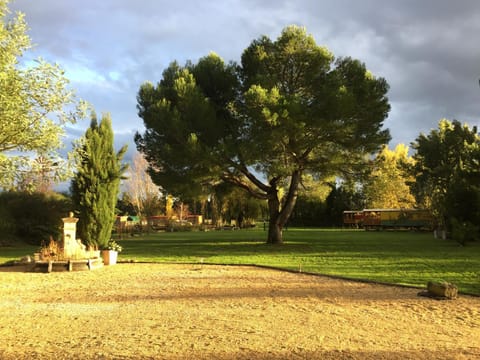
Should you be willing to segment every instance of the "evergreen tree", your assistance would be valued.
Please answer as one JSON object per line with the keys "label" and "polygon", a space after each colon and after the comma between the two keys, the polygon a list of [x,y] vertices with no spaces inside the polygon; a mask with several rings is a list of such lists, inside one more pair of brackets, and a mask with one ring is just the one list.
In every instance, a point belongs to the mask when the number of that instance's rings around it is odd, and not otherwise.
{"label": "evergreen tree", "polygon": [[127,149],[126,145],[116,154],[114,148],[114,136],[109,114],[103,116],[99,125],[95,114],[93,114],[90,126],[81,140],[76,144],[75,148],[77,159],[77,171],[71,185],[71,190],[74,203],[78,211],[79,218],[78,229],[80,238],[88,245],[106,248],[111,235],[111,231],[115,220],[115,208],[119,191],[119,184],[126,166],[121,164],[121,160]]}
{"label": "evergreen tree", "polygon": [[276,41],[265,36],[253,41],[241,56],[241,64],[226,64],[219,56],[212,54],[200,59],[197,64],[188,63],[183,68],[174,62],[164,71],[162,79],[156,85],[146,83],[141,87],[137,98],[139,114],[145,123],[146,133],[136,135],[137,148],[146,155],[153,181],[169,192],[183,197],[208,184],[229,183],[242,189],[254,197],[267,201],[269,213],[267,243],[282,244],[282,232],[295,206],[304,175],[310,175],[319,180],[361,170],[365,165],[366,156],[377,151],[390,138],[388,130],[382,128],[390,107],[387,98],[388,84],[384,79],[375,77],[360,61],[349,58],[336,59],[327,49],[317,45],[313,37],[302,28],[291,26],[285,29]]}
{"label": "evergreen tree", "polygon": [[437,219],[439,225],[449,231],[456,240],[463,243],[469,240],[480,238],[480,188],[479,184],[480,174],[480,136],[476,126],[471,127],[456,120],[443,119],[439,122],[438,129],[432,129],[428,135],[420,134],[412,145],[416,152],[413,157],[415,161],[410,170],[416,181],[411,184],[412,192],[420,204],[430,209]]}

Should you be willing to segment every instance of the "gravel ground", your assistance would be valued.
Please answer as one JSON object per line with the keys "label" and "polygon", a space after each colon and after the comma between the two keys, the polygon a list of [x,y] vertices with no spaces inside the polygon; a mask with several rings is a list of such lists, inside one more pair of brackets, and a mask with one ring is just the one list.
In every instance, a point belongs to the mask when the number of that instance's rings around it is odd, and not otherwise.
{"label": "gravel ground", "polygon": [[23,271],[21,267],[0,267],[0,359],[284,359],[480,359],[480,298],[461,295],[457,300],[441,301],[417,296],[418,289],[363,283],[252,267],[156,264],[116,264],[91,271],[73,272],[36,273]]}

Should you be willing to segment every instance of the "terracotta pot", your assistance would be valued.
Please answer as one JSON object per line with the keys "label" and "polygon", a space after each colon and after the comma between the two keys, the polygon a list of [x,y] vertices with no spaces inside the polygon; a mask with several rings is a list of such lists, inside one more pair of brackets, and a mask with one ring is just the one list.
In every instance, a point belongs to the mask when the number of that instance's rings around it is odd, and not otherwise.
{"label": "terracotta pot", "polygon": [[101,253],[104,264],[105,265],[115,265],[117,262],[118,253],[117,251],[109,250],[102,250]]}

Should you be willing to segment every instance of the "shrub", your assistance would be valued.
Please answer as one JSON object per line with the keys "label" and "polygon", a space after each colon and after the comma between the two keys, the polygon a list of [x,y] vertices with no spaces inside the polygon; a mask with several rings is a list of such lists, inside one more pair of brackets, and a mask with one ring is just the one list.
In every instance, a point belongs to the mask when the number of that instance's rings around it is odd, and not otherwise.
{"label": "shrub", "polygon": [[452,238],[456,241],[463,245],[467,245],[467,242],[477,240],[479,236],[480,227],[469,222],[462,222],[457,220],[456,218],[451,219],[452,234]]}
{"label": "shrub", "polygon": [[61,218],[66,217],[71,208],[71,201],[67,196],[57,193],[36,193],[32,194],[15,192],[0,193],[0,230],[3,238],[19,239],[34,245],[39,245],[43,242],[47,242],[52,237],[57,240],[61,237],[63,224]]}

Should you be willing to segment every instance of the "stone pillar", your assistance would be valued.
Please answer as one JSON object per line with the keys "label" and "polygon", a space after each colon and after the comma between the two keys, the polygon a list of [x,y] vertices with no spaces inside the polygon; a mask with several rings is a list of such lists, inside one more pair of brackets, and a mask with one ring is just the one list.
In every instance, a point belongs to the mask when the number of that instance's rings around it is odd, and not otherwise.
{"label": "stone pillar", "polygon": [[77,251],[78,246],[76,238],[76,224],[79,219],[74,217],[71,211],[68,218],[62,218],[64,225],[64,233],[63,237],[64,243],[64,256],[67,260],[75,257],[78,250]]}

